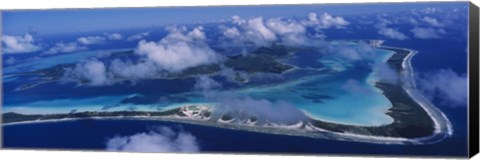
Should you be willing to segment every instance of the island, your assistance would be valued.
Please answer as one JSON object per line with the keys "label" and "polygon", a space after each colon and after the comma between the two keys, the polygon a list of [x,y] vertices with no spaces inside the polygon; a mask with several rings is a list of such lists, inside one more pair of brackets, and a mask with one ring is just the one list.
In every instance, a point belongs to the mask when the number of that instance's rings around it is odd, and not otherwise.
{"label": "island", "polygon": [[[375,126],[361,126],[328,122],[310,117],[294,123],[277,123],[266,121],[240,111],[233,110],[222,114],[215,114],[214,107],[207,105],[185,105],[180,107],[158,111],[98,111],[76,112],[57,114],[35,114],[3,113],[2,119],[3,125],[80,119],[91,118],[130,119],[143,119],[195,124],[258,132],[319,138],[376,143],[401,144],[424,144],[433,143],[443,138],[451,135],[451,124],[443,113],[437,109],[420,94],[416,90],[413,78],[413,72],[410,62],[416,52],[409,49],[382,46],[382,41],[374,40],[364,40],[374,47],[395,52],[386,63],[398,73],[401,77],[400,83],[393,84],[381,81],[376,82],[375,87],[381,90],[393,105],[386,114],[392,118],[393,122],[387,125]],[[222,65],[248,73],[263,72],[280,74],[295,67],[278,61],[282,59],[290,57],[292,49],[279,45],[271,47],[262,47],[247,56],[236,55],[228,57],[226,61],[220,64],[207,65],[188,69],[183,72],[169,75],[161,78],[180,78],[205,74],[215,74],[220,72]],[[49,80],[59,79],[62,74],[64,67],[70,67],[74,64],[64,64],[50,68],[23,74],[38,74]],[[134,51],[118,52],[115,56],[129,56]],[[236,78],[239,83],[245,82],[245,79]],[[30,85],[20,89],[26,89],[35,85]]]}

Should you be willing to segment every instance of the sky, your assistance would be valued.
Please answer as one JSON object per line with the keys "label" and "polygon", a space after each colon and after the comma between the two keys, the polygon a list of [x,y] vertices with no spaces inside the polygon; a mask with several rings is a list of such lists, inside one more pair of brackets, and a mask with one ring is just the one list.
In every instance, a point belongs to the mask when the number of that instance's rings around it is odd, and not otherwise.
{"label": "sky", "polygon": [[377,4],[333,4],[307,5],[245,6],[179,7],[138,8],[120,8],[98,9],[66,9],[44,10],[16,10],[2,11],[2,26],[3,34],[12,35],[21,35],[33,28],[44,34],[93,31],[116,29],[122,29],[146,27],[155,25],[202,23],[224,19],[228,19],[235,14],[242,17],[250,17],[261,16],[265,17],[282,16],[286,17],[291,16],[304,16],[311,12],[321,13],[326,12],[337,15],[345,15],[365,13],[391,12],[414,9],[420,9],[428,7],[446,8],[464,6],[466,2],[445,2],[441,3],[386,3],[381,5]]}

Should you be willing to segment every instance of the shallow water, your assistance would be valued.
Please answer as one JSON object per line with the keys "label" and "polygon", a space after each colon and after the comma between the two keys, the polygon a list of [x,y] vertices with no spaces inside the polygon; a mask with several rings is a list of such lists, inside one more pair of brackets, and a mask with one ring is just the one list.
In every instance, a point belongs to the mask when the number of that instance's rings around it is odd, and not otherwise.
{"label": "shallow water", "polygon": [[35,71],[36,70],[43,69],[55,66],[55,65],[64,64],[74,63],[82,59],[95,56],[104,53],[112,52],[117,51],[122,51],[126,49],[116,49],[114,50],[90,51],[77,52],[73,53],[67,53],[41,58],[36,59],[34,58],[26,62],[13,65],[3,68],[3,74],[9,74],[19,72]]}
{"label": "shallow water", "polygon": [[[394,121],[384,113],[391,105],[387,98],[382,95],[380,90],[374,87],[374,81],[375,77],[372,73],[372,69],[361,65],[352,67],[352,62],[321,54],[320,52],[311,51],[295,53],[294,58],[283,61],[298,66],[297,70],[283,74],[281,78],[276,80],[274,78],[267,81],[259,77],[248,85],[240,86],[234,84],[228,85],[226,81],[218,78],[230,92],[256,99],[264,99],[272,101],[285,101],[300,109],[313,118],[331,122],[367,126],[388,124]],[[22,113],[67,113],[72,110],[83,111],[120,110],[143,110],[147,111],[170,108],[189,103],[212,103],[203,97],[201,92],[193,91],[194,78],[179,80],[157,80],[148,83],[136,85],[127,84],[108,87],[83,87],[54,83],[50,83],[19,92],[11,91],[5,95],[5,107],[3,112],[12,111]],[[27,70],[46,68],[62,63],[73,63],[79,59],[95,56],[98,52],[91,51],[54,56],[26,64],[20,64],[6,68],[7,72],[28,68]],[[121,100],[137,94],[143,94],[161,97],[170,96],[182,97],[185,101],[177,102],[139,105],[135,104],[120,104]],[[380,63],[384,63],[394,52],[384,50],[374,49],[374,59]],[[329,70],[340,67],[344,69],[331,72],[322,72],[322,68]],[[353,43],[342,44],[352,48],[361,47]],[[10,79],[6,85],[8,91],[9,85],[15,84],[15,79]],[[55,91],[45,90],[47,86]],[[57,95],[63,92],[66,96]],[[151,89],[154,84],[156,89]],[[340,43],[335,42],[334,46]],[[110,108],[107,106],[115,106]]]}

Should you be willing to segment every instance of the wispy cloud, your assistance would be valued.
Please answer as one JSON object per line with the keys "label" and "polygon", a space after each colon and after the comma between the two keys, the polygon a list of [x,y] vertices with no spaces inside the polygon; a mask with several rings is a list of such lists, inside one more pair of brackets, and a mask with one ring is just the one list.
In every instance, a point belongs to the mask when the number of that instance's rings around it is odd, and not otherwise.
{"label": "wispy cloud", "polygon": [[373,91],[366,87],[367,86],[362,85],[362,83],[357,80],[353,79],[348,79],[341,87],[341,89],[346,90],[344,91],[351,92],[357,94],[365,94],[369,95],[375,92],[373,92]]}
{"label": "wispy cloud", "polygon": [[50,54],[65,53],[79,51],[85,50],[89,49],[85,46],[82,46],[80,45],[76,42],[71,42],[67,43],[61,42],[57,42],[53,47],[43,53],[46,54]]}
{"label": "wispy cloud", "polygon": [[420,10],[420,11],[426,14],[432,14],[437,13],[441,11],[441,9],[433,7],[428,7],[426,8]]}
{"label": "wispy cloud", "polygon": [[394,70],[386,63],[375,63],[372,68],[373,68],[373,73],[376,78],[383,82],[394,84],[398,83],[399,79],[399,77],[398,73]]}
{"label": "wispy cloud", "polygon": [[346,21],[343,17],[339,16],[333,16],[328,13],[324,13],[320,16],[313,12],[312,12],[308,14],[308,21],[304,24],[311,25],[316,25],[320,28],[324,29],[331,28],[343,28],[346,26],[350,24],[350,22]]}
{"label": "wispy cloud", "polygon": [[107,140],[106,146],[106,150],[111,151],[141,152],[196,152],[201,151],[197,141],[196,137],[190,133],[182,130],[181,129],[177,131],[171,128],[164,126],[156,126],[151,129],[147,132],[139,133],[129,136],[116,136]]}
{"label": "wispy cloud", "polygon": [[129,41],[132,41],[144,39],[146,37],[150,35],[150,32],[141,32],[143,33],[138,33],[130,36],[126,39]]}
{"label": "wispy cloud", "polygon": [[423,74],[417,78],[419,88],[427,97],[433,100],[436,99],[442,102],[445,106],[456,107],[466,106],[467,102],[467,96],[468,94],[467,89],[468,89],[467,85],[468,80],[466,75],[460,75],[456,73],[450,69],[443,69]]}
{"label": "wispy cloud", "polygon": [[389,26],[397,23],[393,21],[389,19],[388,20],[387,14],[379,14],[381,15],[377,15],[378,22],[373,26],[378,29],[377,33],[387,38],[397,40],[405,40],[409,38],[408,36],[401,32],[400,32],[398,28],[394,28]]}
{"label": "wispy cloud", "polygon": [[121,40],[125,37],[121,34],[119,33],[105,33],[104,35],[106,36],[108,40]]}
{"label": "wispy cloud", "polygon": [[45,53],[43,54],[51,54],[64,53],[80,51],[87,50],[89,45],[93,45],[104,44],[109,40],[119,40],[123,39],[123,35],[122,35],[118,33],[114,33],[110,34],[111,33],[105,33],[104,35],[98,36],[90,36],[80,37],[76,39],[76,41],[66,43],[62,41],[58,42],[54,45],[48,50],[43,52]]}
{"label": "wispy cloud", "polygon": [[196,83],[194,85],[195,88],[201,90],[209,90],[222,87],[221,86],[221,83],[218,82],[211,78],[212,77],[206,76],[200,76],[196,78]]}
{"label": "wispy cloud", "polygon": [[43,48],[38,44],[36,44],[36,42],[33,36],[29,34],[25,34],[24,36],[17,36],[3,35],[1,38],[1,42],[3,42],[3,53],[9,54],[22,53],[26,53],[39,51]]}
{"label": "wispy cloud", "polygon": [[104,43],[107,40],[103,37],[99,36],[89,36],[85,37],[81,37],[76,40],[81,44],[85,45],[100,44]]}
{"label": "wispy cloud", "polygon": [[415,38],[422,39],[438,39],[442,37],[442,36],[440,35],[445,34],[445,30],[441,29],[428,28],[416,27],[410,30],[414,35]]}
{"label": "wispy cloud", "polygon": [[209,100],[216,103],[218,107],[218,112],[223,113],[240,111],[247,114],[247,115],[254,116],[259,119],[264,120],[271,122],[278,123],[294,123],[298,122],[307,118],[305,114],[300,110],[292,104],[285,101],[279,100],[270,100],[258,98],[254,98],[249,96],[241,95],[232,92],[224,91],[226,92],[218,91],[211,91],[209,92],[205,92],[204,96]]}
{"label": "wispy cloud", "polygon": [[375,54],[374,49],[371,45],[364,43],[359,43],[358,46],[352,46],[341,42],[336,44],[337,45],[332,45],[327,42],[320,43],[320,44],[316,46],[320,49],[321,53],[327,55],[325,56],[329,56],[334,57],[334,59],[343,61],[348,62],[350,64],[356,61],[362,61],[364,60],[369,61],[373,61],[375,57]]}
{"label": "wispy cloud", "polygon": [[407,36],[396,29],[387,27],[381,27],[383,28],[379,28],[378,33],[379,34],[391,39],[400,40],[404,40],[408,39],[408,36]]}
{"label": "wispy cloud", "polygon": [[444,25],[444,24],[439,22],[436,18],[428,17],[430,16],[426,16],[421,20],[423,21],[434,27],[443,27]]}

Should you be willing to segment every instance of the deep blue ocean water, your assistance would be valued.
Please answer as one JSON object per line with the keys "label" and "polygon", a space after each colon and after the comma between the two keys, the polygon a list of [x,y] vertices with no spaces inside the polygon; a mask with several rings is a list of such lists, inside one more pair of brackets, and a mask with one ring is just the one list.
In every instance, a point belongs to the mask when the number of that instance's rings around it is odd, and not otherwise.
{"label": "deep blue ocean water", "polygon": [[[137,120],[78,120],[76,121],[70,121],[39,123],[3,126],[4,134],[4,147],[8,148],[37,149],[35,148],[60,150],[64,149],[75,150],[104,150],[108,139],[117,135],[122,136],[127,136],[143,132],[147,132],[150,126],[158,126],[179,127],[195,136],[202,152],[231,153],[257,153],[298,154],[356,154],[367,155],[371,154],[386,155],[412,155],[423,156],[427,155],[432,156],[464,156],[462,147],[453,147],[449,144],[455,143],[455,139],[447,139],[439,143],[432,145],[388,145],[364,143],[340,141],[302,137],[269,134],[218,128],[214,127],[186,124],[168,122]],[[437,152],[446,150],[450,152]]]}

